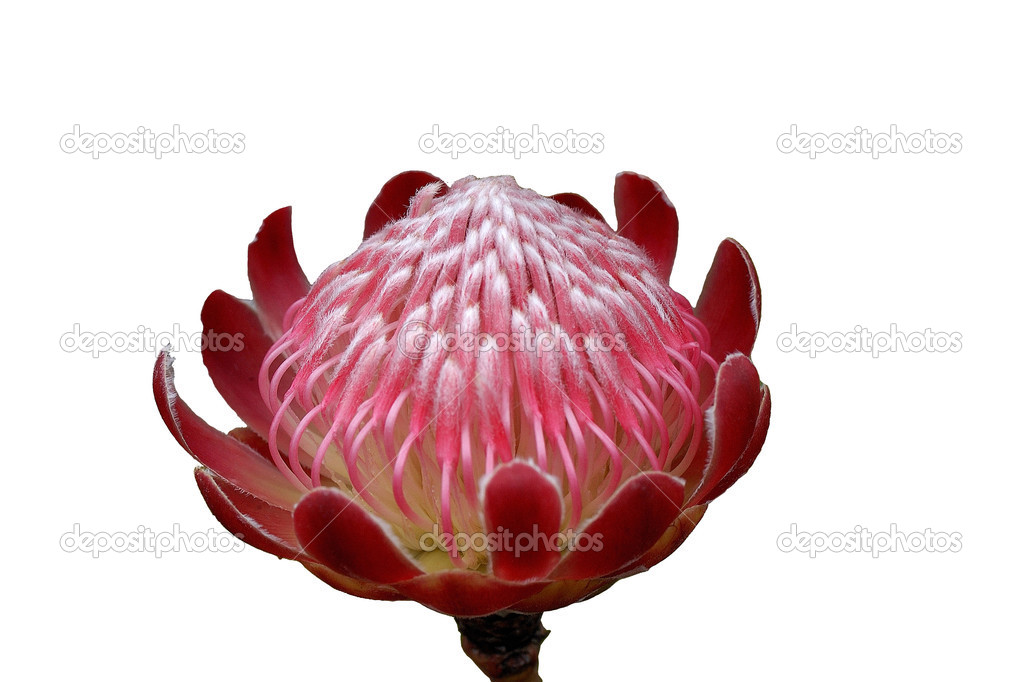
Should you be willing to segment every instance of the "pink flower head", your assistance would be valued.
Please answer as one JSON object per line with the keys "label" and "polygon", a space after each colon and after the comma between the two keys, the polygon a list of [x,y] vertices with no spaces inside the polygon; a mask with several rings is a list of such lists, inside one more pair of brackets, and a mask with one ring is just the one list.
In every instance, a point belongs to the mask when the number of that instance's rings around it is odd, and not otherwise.
{"label": "pink flower head", "polygon": [[157,361],[153,385],[163,418],[181,445],[203,465],[195,472],[203,496],[221,523],[259,549],[301,562],[324,581],[345,592],[377,599],[412,599],[455,617],[481,616],[505,610],[529,614],[569,605],[662,560],[690,534],[710,502],[747,471],[764,443],[771,399],[749,358],[761,314],[758,278],[747,252],[732,239],[721,243],[696,308],[667,285],[678,241],[678,215],[656,182],[633,173],[619,174],[615,185],[616,232],[584,198],[569,193],[546,197],[518,186],[512,177],[464,178],[449,187],[428,173],[408,172],[389,180],[367,215],[364,242],[350,257],[328,268],[311,287],[297,264],[291,239],[290,208],[269,215],[249,250],[253,302],[214,291],[202,311],[207,332],[244,334],[244,351],[203,353],[213,381],[247,426],[224,436],[197,417],[176,395],[168,355]]}

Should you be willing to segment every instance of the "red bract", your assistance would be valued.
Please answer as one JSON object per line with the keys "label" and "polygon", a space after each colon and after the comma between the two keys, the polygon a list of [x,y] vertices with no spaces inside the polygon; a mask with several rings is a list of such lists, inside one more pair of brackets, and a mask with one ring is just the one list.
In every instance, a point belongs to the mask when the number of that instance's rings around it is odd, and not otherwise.
{"label": "red bract", "polygon": [[300,563],[339,591],[375,599],[411,599],[461,619],[503,612],[536,613],[573,604],[663,560],[687,538],[711,502],[748,470],[765,441],[771,396],[748,357],[758,330],[761,291],[748,253],[733,239],[720,244],[696,308],[667,285],[678,241],[678,215],[657,183],[633,173],[619,174],[614,188],[618,232],[578,194],[542,196],[505,177],[460,180],[449,187],[427,172],[407,172],[387,182],[366,217],[364,242],[350,257],[330,267],[310,286],[294,256],[290,208],[269,215],[248,250],[252,302],[215,291],[201,313],[206,333],[243,334],[243,351],[204,350],[204,361],[216,387],[247,426],[224,435],[195,415],[175,392],[170,357],[164,352],[157,361],[153,386],[162,417],[178,441],[201,465],[195,473],[203,497],[222,524],[256,548]]}

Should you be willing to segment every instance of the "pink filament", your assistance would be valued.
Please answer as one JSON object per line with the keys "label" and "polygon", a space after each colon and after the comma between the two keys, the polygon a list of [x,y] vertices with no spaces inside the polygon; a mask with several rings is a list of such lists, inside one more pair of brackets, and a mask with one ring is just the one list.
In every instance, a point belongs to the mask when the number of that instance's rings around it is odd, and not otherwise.
{"label": "pink filament", "polygon": [[[650,275],[645,255],[610,229],[501,178],[460,181],[440,198],[423,196],[412,202],[418,208],[368,239],[351,258],[327,270],[308,295],[287,309],[284,335],[274,342],[262,363],[257,385],[272,418],[268,438],[271,459],[299,489],[335,484],[389,523],[426,529],[437,523],[447,534],[470,529],[480,515],[480,478],[513,458],[527,458],[560,483],[572,528],[605,503],[626,479],[643,471],[666,471],[682,476],[698,455],[703,442],[703,414],[714,398],[699,376],[713,376],[718,365],[706,354],[707,332],[686,301]],[[456,333],[463,320],[474,333],[508,333],[524,326],[561,337],[615,335],[626,340],[624,349],[520,351],[516,358],[482,356],[477,348],[434,349],[420,357],[404,356],[402,330],[426,328],[437,338]],[[466,562],[452,543],[446,550],[457,567]],[[341,456],[326,463],[332,447]]]}

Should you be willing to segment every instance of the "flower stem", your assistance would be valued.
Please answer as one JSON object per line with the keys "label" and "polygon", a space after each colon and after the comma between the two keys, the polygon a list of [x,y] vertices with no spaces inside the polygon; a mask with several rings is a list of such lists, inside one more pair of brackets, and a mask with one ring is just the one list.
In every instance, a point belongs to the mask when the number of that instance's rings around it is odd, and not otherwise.
{"label": "flower stem", "polygon": [[499,612],[488,616],[476,618],[455,618],[461,637],[462,649],[491,681],[512,682],[542,682],[538,672],[538,659],[540,646],[549,633],[541,624],[542,614],[522,614],[510,612]]}

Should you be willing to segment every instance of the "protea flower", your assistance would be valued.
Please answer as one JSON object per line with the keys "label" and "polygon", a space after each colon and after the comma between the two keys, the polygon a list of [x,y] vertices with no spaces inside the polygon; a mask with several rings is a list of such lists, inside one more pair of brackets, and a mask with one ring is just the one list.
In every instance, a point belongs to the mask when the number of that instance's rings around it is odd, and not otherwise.
{"label": "protea flower", "polygon": [[248,250],[252,302],[215,291],[201,313],[206,332],[244,334],[243,352],[203,352],[213,383],[246,425],[225,435],[206,424],[176,395],[169,355],[157,360],[153,386],[162,417],[178,441],[201,465],[195,475],[208,506],[225,527],[259,550],[301,562],[320,579],[349,594],[381,600],[411,599],[457,619],[465,650],[492,679],[536,679],[536,653],[545,633],[538,614],[583,600],[665,559],[690,534],[711,502],[747,471],[762,447],[769,422],[770,394],[748,357],[757,334],[761,301],[757,275],[746,251],[733,239],[721,243],[696,308],[668,286],[678,240],[678,215],[656,182],[630,172],[618,175],[615,186],[616,232],[584,198],[570,193],[546,197],[518,186],[512,177],[464,178],[449,187],[428,173],[408,171],[387,182],[367,215],[363,243],[351,256],[330,267],[310,286],[295,258],[288,207],[269,215]]}

